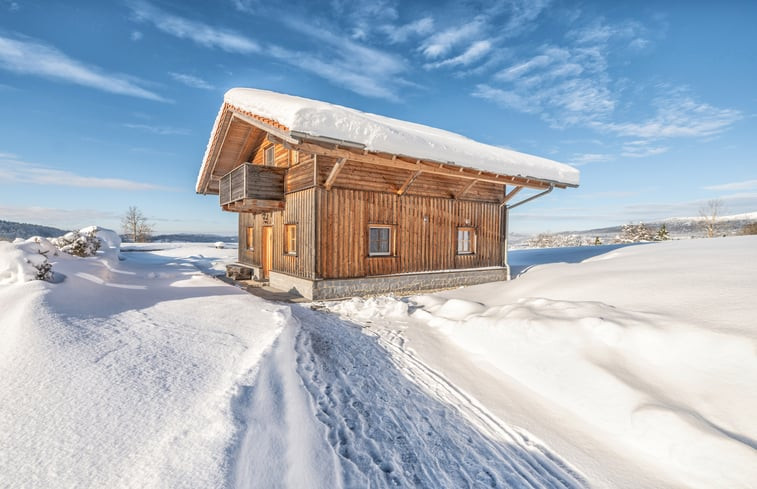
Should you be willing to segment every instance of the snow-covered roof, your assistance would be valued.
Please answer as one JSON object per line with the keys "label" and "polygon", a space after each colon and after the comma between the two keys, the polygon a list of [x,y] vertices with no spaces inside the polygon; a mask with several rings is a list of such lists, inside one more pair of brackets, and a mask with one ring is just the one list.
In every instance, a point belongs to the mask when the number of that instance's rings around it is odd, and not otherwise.
{"label": "snow-covered roof", "polygon": [[[226,92],[224,101],[235,108],[275,122],[296,138],[301,135],[339,140],[363,146],[366,150],[446,163],[499,174],[548,181],[573,186],[579,184],[579,171],[573,167],[544,158],[478,142],[461,135],[440,129],[369,113],[325,102],[258,89],[244,88],[235,88]],[[222,118],[219,113],[202,166],[207,165],[213,139]]]}

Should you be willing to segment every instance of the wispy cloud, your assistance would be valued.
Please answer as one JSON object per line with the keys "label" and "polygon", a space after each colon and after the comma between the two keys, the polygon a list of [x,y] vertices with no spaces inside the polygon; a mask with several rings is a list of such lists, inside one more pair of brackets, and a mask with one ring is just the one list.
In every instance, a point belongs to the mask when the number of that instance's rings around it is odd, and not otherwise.
{"label": "wispy cloud", "polygon": [[481,84],[472,92],[473,96],[492,100],[507,108],[529,113],[536,113],[555,127],[564,127],[573,125],[584,124],[607,117],[615,109],[616,101],[610,89],[610,80],[606,72],[607,63],[601,50],[596,48],[576,48],[552,46],[543,46],[531,57],[514,63],[494,74],[494,82],[504,84],[503,88]]}
{"label": "wispy cloud", "polygon": [[452,48],[461,43],[467,41],[481,33],[485,23],[485,17],[479,16],[471,21],[461,25],[448,28],[431,36],[422,43],[420,49],[423,54],[428,58],[435,59],[447,54]]}
{"label": "wispy cloud", "polygon": [[208,24],[168,13],[145,1],[135,0],[128,3],[137,21],[150,23],[160,30],[178,38],[191,40],[198,44],[208,48],[219,48],[225,51],[247,54],[260,52],[260,46],[256,41],[234,31],[210,26]]}
{"label": "wispy cloud", "polygon": [[300,34],[333,48],[328,55],[311,52],[302,52],[272,45],[268,46],[266,53],[282,61],[326,79],[337,85],[341,85],[359,94],[396,101],[398,88],[405,83],[401,75],[408,69],[403,59],[398,56],[376,48],[370,47],[352,39],[341,36],[327,29],[317,28],[303,19],[292,17],[283,21],[286,26]]}
{"label": "wispy cloud", "polygon": [[0,5],[6,9],[11,12],[15,12],[19,10],[20,10],[20,5],[18,2],[10,0],[2,0],[1,2],[0,0]]}
{"label": "wispy cloud", "polygon": [[93,188],[134,191],[159,190],[175,190],[164,186],[148,183],[116,178],[109,178],[86,176],[63,170],[60,170],[18,160],[14,158],[0,158],[0,181],[44,185],[51,185],[73,187]]}
{"label": "wispy cloud", "polygon": [[34,75],[84,86],[107,92],[158,101],[165,102],[169,101],[156,93],[139,86],[139,82],[136,78],[121,74],[109,73],[97,67],[87,65],[80,61],[71,58],[54,47],[28,38],[16,39],[0,36],[0,68],[20,74]]}
{"label": "wispy cloud", "polygon": [[657,112],[655,116],[643,122],[605,123],[597,123],[597,127],[625,136],[649,139],[656,139],[682,137],[702,137],[711,136],[722,132],[743,117],[740,111],[733,109],[721,109],[708,104],[699,102],[686,94],[682,94],[680,90],[675,90],[672,94],[659,98],[654,102],[657,106]]}
{"label": "wispy cloud", "polygon": [[[130,3],[136,20],[151,23],[164,32],[179,38],[190,40],[205,47],[246,54],[256,54],[271,57],[363,95],[391,100],[399,100],[397,93],[399,88],[409,83],[400,76],[406,69],[406,63],[401,57],[367,45],[350,36],[341,35],[339,30],[317,25],[310,19],[300,18],[292,14],[277,16],[285,27],[330,48],[327,52],[312,50],[300,51],[270,43],[263,46],[249,38],[231,30],[212,27],[204,23],[168,13],[144,1],[137,0]],[[213,88],[210,84],[198,78],[183,74],[171,73],[177,81],[199,88]],[[239,1],[234,6],[246,12],[251,3]],[[349,4],[336,2],[331,5],[332,9],[349,8]],[[372,10],[369,1],[361,12],[366,15]]]}
{"label": "wispy cloud", "polygon": [[642,158],[662,154],[668,151],[670,147],[656,145],[651,142],[653,141],[645,140],[637,140],[633,141],[629,141],[622,144],[621,155],[625,157],[638,158]]}
{"label": "wispy cloud", "polygon": [[145,124],[124,123],[123,126],[131,129],[135,129],[140,130],[158,135],[187,135],[191,132],[187,129],[170,127],[166,126],[157,126]]}
{"label": "wispy cloud", "polygon": [[744,190],[748,190],[757,189],[757,180],[744,180],[746,181],[733,182],[724,184],[714,185],[704,187],[705,190],[724,191]]}
{"label": "wispy cloud", "polygon": [[95,222],[99,223],[103,220],[119,219],[121,216],[113,212],[96,209],[67,209],[36,206],[28,207],[4,206],[0,206],[0,214],[5,219],[20,222],[32,222],[37,224],[48,225],[60,228],[69,229],[79,228],[84,225],[91,224]]}
{"label": "wispy cloud", "polygon": [[130,39],[133,41],[140,41],[143,37],[143,33],[140,31],[134,30],[130,35]]}
{"label": "wispy cloud", "polygon": [[175,80],[190,87],[202,89],[211,90],[215,88],[214,86],[202,79],[198,77],[191,75],[173,72],[169,72],[169,75]]}
{"label": "wispy cloud", "polygon": [[455,66],[466,66],[480,59],[492,49],[492,43],[488,40],[481,40],[473,43],[460,55],[437,62],[425,64],[424,67],[428,69],[431,68],[450,67]]}
{"label": "wispy cloud", "polygon": [[576,154],[569,160],[570,164],[576,166],[580,166],[585,165],[591,163],[598,163],[610,161],[614,159],[614,156],[609,154],[593,153],[586,153],[582,154]]}
{"label": "wispy cloud", "polygon": [[387,36],[391,43],[402,43],[407,41],[410,37],[418,35],[424,35],[429,33],[433,30],[434,22],[432,17],[425,17],[406,24],[397,26],[389,24],[382,25],[380,28]]}

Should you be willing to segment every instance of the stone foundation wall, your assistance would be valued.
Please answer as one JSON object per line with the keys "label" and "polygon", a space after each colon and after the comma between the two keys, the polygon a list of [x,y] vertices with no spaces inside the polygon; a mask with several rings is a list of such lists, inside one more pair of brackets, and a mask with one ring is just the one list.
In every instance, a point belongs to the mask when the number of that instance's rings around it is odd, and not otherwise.
{"label": "stone foundation wall", "polygon": [[348,279],[308,280],[271,271],[269,285],[274,288],[297,294],[312,300],[327,299],[336,299],[356,296],[386,294],[391,293],[402,294],[449,288],[505,280],[509,279],[507,268],[493,268],[393,275]]}

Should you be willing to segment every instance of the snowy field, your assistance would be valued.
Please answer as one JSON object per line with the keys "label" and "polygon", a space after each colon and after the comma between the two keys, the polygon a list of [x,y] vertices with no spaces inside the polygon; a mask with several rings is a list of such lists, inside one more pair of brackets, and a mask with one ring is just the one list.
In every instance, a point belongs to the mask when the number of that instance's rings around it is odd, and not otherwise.
{"label": "snowy field", "polygon": [[303,488],[401,487],[632,488],[751,488],[757,478],[757,240],[756,236],[579,249],[525,250],[511,253],[518,279],[402,299],[384,297],[302,305],[270,303],[209,277],[235,258],[237,250],[206,244],[162,244],[114,255],[79,258],[61,254],[50,258],[57,283],[17,280],[10,244],[0,250],[0,487]]}

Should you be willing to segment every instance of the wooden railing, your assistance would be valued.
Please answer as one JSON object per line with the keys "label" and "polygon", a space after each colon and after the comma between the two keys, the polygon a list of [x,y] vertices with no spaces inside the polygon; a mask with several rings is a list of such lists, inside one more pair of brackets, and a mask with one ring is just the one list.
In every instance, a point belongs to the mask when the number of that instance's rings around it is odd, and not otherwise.
{"label": "wooden railing", "polygon": [[245,212],[261,212],[275,208],[283,208],[284,196],[284,176],[287,169],[244,163],[223,176],[220,181],[219,190],[220,205],[226,210]]}

